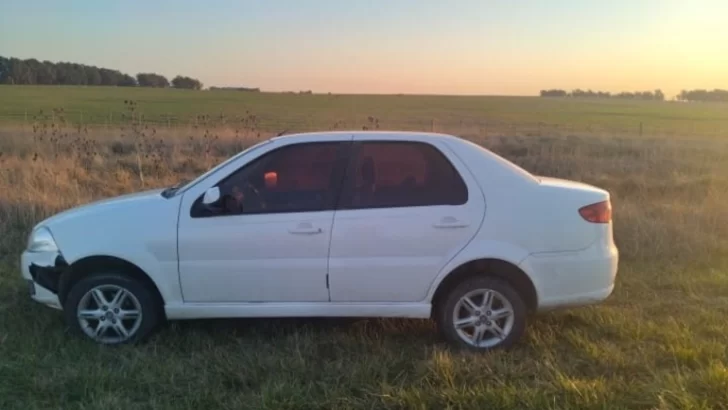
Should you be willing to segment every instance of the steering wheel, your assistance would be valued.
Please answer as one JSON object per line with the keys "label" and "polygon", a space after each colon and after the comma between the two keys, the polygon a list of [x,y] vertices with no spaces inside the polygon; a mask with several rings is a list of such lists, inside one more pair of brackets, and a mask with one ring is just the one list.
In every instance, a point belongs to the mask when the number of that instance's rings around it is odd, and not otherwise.
{"label": "steering wheel", "polygon": [[224,194],[221,200],[221,206],[224,213],[231,214],[241,214],[246,209],[266,209],[267,205],[261,192],[251,183],[247,181],[242,183],[242,187],[235,185],[231,186],[227,189],[228,193]]}
{"label": "steering wheel", "polygon": [[243,197],[241,203],[241,209],[242,207],[242,202],[248,200],[253,199],[257,202],[258,208],[262,210],[267,208],[267,204],[263,196],[257,188],[253,184],[246,180],[243,190]]}

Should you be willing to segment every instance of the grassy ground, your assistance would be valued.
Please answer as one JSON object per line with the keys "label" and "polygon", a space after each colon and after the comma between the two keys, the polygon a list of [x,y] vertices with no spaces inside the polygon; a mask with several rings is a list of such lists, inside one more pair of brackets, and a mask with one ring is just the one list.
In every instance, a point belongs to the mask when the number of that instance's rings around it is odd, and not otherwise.
{"label": "grassy ground", "polygon": [[695,103],[691,104],[617,100],[554,99],[531,97],[489,97],[306,95],[274,93],[254,93],[230,91],[197,91],[165,89],[98,87],[42,86],[0,86],[0,124],[30,124],[42,109],[46,116],[55,108],[63,108],[68,121],[74,123],[106,125],[118,124],[125,110],[122,101],[127,100],[139,101],[143,108],[146,121],[161,127],[178,127],[201,123],[199,115],[209,115],[213,121],[236,127],[251,111],[255,113],[260,127],[266,131],[277,132],[284,130],[318,130],[335,126],[346,128],[369,126],[368,117],[378,118],[383,126],[400,129],[435,130],[456,129],[476,135],[595,135],[624,136],[641,134],[659,136],[719,136],[728,134],[728,104]]}
{"label": "grassy ground", "polygon": [[628,138],[605,136],[495,136],[466,127],[445,130],[475,140],[536,173],[580,180],[611,190],[615,209],[615,235],[623,257],[614,295],[603,305],[542,314],[531,318],[525,339],[512,351],[476,355],[452,350],[439,339],[430,320],[237,320],[170,323],[147,344],[105,349],[66,333],[60,313],[31,302],[17,271],[17,258],[30,227],[46,215],[80,203],[141,188],[135,144],[143,141],[140,158],[146,187],[168,185],[194,175],[268,133],[249,125],[238,131],[215,123],[197,128],[161,128],[126,125],[124,130],[36,124],[36,131],[14,125],[0,127],[0,311],[0,409],[67,408],[99,409],[297,408],[446,408],[697,409],[728,408],[728,324],[728,212],[728,140],[717,138]]}

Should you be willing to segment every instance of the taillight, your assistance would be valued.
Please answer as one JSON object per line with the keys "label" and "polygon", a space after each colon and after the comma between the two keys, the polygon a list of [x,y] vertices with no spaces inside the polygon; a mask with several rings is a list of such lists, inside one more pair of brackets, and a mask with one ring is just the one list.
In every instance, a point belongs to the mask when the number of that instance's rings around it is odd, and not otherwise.
{"label": "taillight", "polygon": [[601,202],[585,206],[579,209],[579,213],[586,221],[594,223],[607,223],[611,222],[612,216],[612,211],[611,204],[609,200]]}

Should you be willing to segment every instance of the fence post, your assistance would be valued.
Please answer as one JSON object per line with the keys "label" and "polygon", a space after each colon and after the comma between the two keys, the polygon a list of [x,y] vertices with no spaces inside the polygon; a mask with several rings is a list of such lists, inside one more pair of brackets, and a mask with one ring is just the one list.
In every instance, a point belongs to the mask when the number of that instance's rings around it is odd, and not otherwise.
{"label": "fence post", "polygon": [[435,130],[435,120],[433,117],[431,120],[431,125],[430,123],[431,127],[429,128],[431,128],[431,132],[434,132]]}

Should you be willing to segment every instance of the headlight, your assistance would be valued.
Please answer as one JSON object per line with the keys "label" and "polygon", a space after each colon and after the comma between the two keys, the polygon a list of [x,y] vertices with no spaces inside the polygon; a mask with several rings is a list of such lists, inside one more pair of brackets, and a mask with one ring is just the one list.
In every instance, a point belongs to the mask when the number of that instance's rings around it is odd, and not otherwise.
{"label": "headlight", "polygon": [[28,240],[27,249],[30,252],[49,252],[58,251],[58,248],[53,237],[48,229],[44,227],[39,228],[34,230],[30,235]]}

